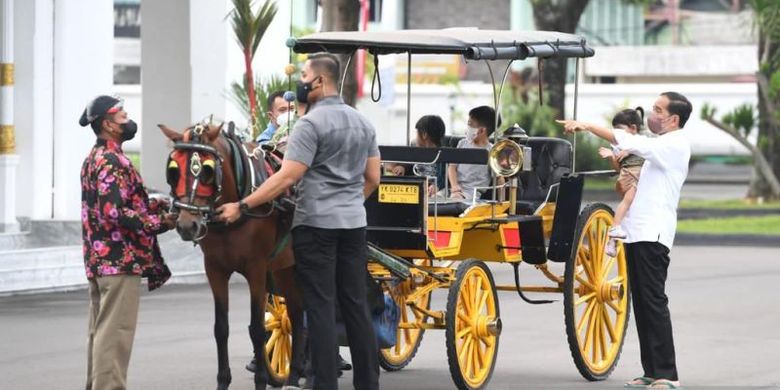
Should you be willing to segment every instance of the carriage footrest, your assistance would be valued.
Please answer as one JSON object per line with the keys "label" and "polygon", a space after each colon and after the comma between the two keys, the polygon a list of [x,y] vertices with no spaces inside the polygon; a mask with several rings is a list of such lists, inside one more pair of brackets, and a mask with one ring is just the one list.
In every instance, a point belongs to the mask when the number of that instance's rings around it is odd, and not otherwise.
{"label": "carriage footrest", "polygon": [[403,279],[407,279],[411,276],[410,268],[406,260],[387,253],[381,250],[369,243],[368,246],[368,261],[378,263],[385,267],[394,275]]}

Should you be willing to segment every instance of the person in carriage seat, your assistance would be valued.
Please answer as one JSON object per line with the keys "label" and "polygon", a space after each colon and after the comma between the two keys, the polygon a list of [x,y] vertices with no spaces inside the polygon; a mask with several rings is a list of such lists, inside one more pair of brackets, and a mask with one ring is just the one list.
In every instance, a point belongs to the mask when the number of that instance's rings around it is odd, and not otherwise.
{"label": "person in carriage seat", "polygon": [[[284,99],[285,91],[278,90],[271,93],[268,97],[267,103],[269,108],[267,114],[269,121],[265,130],[257,137],[255,141],[260,143],[264,143],[272,140],[277,130],[286,129],[289,122],[295,121],[295,104]],[[288,115],[291,110],[292,112]]]}
{"label": "person in carriage seat", "polygon": [[137,126],[124,111],[122,101],[110,96],[102,95],[89,102],[78,122],[83,127],[90,126],[97,137],[95,144],[84,161],[81,169],[83,250],[86,274],[89,284],[90,303],[87,342],[87,372],[86,389],[126,389],[128,367],[137,323],[141,278],[147,278],[149,291],[159,287],[167,281],[171,274],[162,257],[156,236],[174,227],[177,215],[165,212],[165,205],[149,200],[140,175],[122,149],[122,143],[135,137]]}
{"label": "person in carriage seat", "polygon": [[[415,127],[417,134],[414,144],[419,147],[432,148],[440,148],[442,145],[442,139],[445,134],[445,124],[441,117],[434,115],[425,115],[417,121]],[[442,163],[437,163],[433,165],[436,179],[436,183],[430,182],[428,190],[429,196],[434,196],[438,191],[444,187],[446,171],[446,166]],[[414,164],[393,164],[387,168],[392,173],[397,176],[414,175]]]}
{"label": "person in carriage seat", "polygon": [[[491,180],[490,172],[484,165],[470,164],[450,164],[448,168],[448,177],[450,185],[450,197],[456,199],[462,199],[471,200],[476,189],[478,199],[490,184]],[[496,124],[496,114],[494,109],[488,106],[480,106],[470,110],[467,124],[466,137],[458,143],[457,148],[481,148],[490,150],[493,146],[489,139],[490,135],[501,125],[500,116]]]}

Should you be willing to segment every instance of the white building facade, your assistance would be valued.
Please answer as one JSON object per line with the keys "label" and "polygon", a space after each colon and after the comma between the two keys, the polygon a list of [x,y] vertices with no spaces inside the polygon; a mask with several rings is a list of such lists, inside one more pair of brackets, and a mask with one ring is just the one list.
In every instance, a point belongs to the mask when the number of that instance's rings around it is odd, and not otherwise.
{"label": "white building facade", "polygon": [[[77,120],[86,103],[96,95],[116,93],[125,99],[128,112],[140,125],[141,133],[126,149],[141,152],[141,171],[148,187],[165,190],[163,167],[169,146],[155,125],[160,122],[180,129],[210,114],[245,124],[245,120],[228,97],[229,84],[243,77],[243,60],[226,17],[231,7],[230,0],[171,0],[142,2],[140,40],[114,39],[114,4],[109,0],[0,0],[2,16],[0,122],[0,228],[11,231],[17,217],[39,220],[79,220],[80,205],[79,169],[95,138],[91,130],[78,125]],[[722,113],[741,103],[756,103],[755,86],[749,82],[729,85],[755,70],[754,44],[731,42],[727,50],[712,46],[668,47],[636,46],[644,37],[635,27],[643,14],[620,0],[591,0],[594,8],[583,16],[583,25],[591,33],[599,33],[600,8],[614,10],[613,19],[625,24],[604,28],[592,44],[600,42],[610,46],[596,47],[597,56],[583,62],[580,113],[582,119],[603,120],[603,115],[621,105],[651,104],[654,91],[672,89],[695,94],[697,101],[714,103]],[[466,123],[462,114],[475,105],[492,103],[492,90],[483,84],[462,81],[460,88],[432,85],[413,85],[412,121],[425,114],[441,114],[451,133],[461,133]],[[285,42],[290,34],[290,19],[297,28],[315,29],[321,13],[315,0],[278,0],[279,14],[261,43],[253,64],[258,76],[280,75],[289,58]],[[374,121],[382,143],[397,144],[406,142],[406,86],[398,85],[393,99],[378,105],[364,99],[358,106]],[[410,11],[403,8],[424,3],[400,0],[371,0],[374,9],[369,29],[399,29],[407,27]],[[729,138],[694,118],[692,125],[701,129],[696,138],[718,141],[702,153],[745,153]],[[506,5],[510,29],[532,28],[529,0],[509,0]],[[131,66],[140,66],[140,85],[114,85],[114,67],[118,61]],[[452,25],[468,25],[472,21],[452,14]],[[137,4],[141,0],[116,0]],[[696,78],[696,84],[682,83]]]}

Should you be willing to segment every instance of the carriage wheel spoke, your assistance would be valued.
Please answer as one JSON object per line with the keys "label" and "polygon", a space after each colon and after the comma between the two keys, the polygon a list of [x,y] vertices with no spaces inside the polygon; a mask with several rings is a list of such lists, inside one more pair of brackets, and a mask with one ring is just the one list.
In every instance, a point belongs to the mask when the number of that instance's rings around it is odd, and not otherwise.
{"label": "carriage wheel spoke", "polygon": [[474,318],[479,316],[481,313],[481,303],[483,296],[487,294],[481,289],[479,285],[476,286],[475,296],[473,296],[472,306],[473,310],[470,314],[470,317]]}
{"label": "carriage wheel spoke", "polygon": [[278,371],[279,367],[279,360],[280,350],[279,346],[277,346],[273,349],[271,361],[271,367],[275,370],[273,371]]}
{"label": "carriage wheel spoke", "polygon": [[577,306],[581,304],[589,301],[595,298],[596,294],[595,292],[591,292],[581,297],[575,301],[575,306]]}
{"label": "carriage wheel spoke", "polygon": [[473,341],[472,337],[469,336],[471,335],[467,335],[463,341],[463,343],[460,350],[458,354],[458,358],[460,362],[464,362],[468,352],[468,349]]}
{"label": "carriage wheel spoke", "polygon": [[473,370],[472,368],[473,377],[476,377],[481,369],[481,367],[480,363],[481,359],[480,357],[481,355],[480,344],[479,342],[475,342],[472,349],[472,353],[473,365],[472,364]]}
{"label": "carriage wheel spoke", "polygon": [[277,329],[281,326],[281,321],[277,319],[274,319],[274,320],[267,322],[266,323],[265,327],[266,331],[271,331]]}
{"label": "carriage wheel spoke", "polygon": [[278,339],[279,339],[281,331],[277,329],[273,331],[271,336],[266,343],[266,354],[270,353],[275,346]]}
{"label": "carriage wheel spoke", "polygon": [[610,337],[611,342],[613,343],[617,342],[617,335],[608,312],[606,311],[608,310],[602,310],[601,312],[602,314],[604,323]]}
{"label": "carriage wheel spoke", "polygon": [[482,313],[483,308],[487,307],[486,306],[487,300],[490,294],[489,291],[484,291],[482,296],[477,307],[477,313]]}
{"label": "carriage wheel spoke", "polygon": [[464,325],[469,325],[471,322],[471,318],[467,316],[467,314],[460,312],[458,312],[457,315],[458,319],[464,322],[466,324]]}
{"label": "carriage wheel spoke", "polygon": [[593,313],[594,321],[593,320],[594,327],[593,331],[592,352],[592,362],[595,363],[599,361],[600,354],[601,338],[601,333],[600,314],[601,306],[596,306]]}
{"label": "carriage wheel spoke", "polygon": [[616,259],[615,257],[609,257],[607,261],[607,263],[602,271],[602,275],[601,276],[602,280],[606,279],[607,278],[615,263]]}
{"label": "carriage wheel spoke", "polygon": [[465,372],[467,375],[471,372],[473,364],[473,348],[474,344],[473,342],[473,338],[469,337],[467,340],[468,345],[465,349],[463,355],[465,359]]}
{"label": "carriage wheel spoke", "polygon": [[577,256],[579,263],[584,267],[587,278],[591,281],[595,281],[595,277],[592,268],[593,265],[589,259],[588,254],[582,250],[582,248],[578,251]]}
{"label": "carriage wheel spoke", "polygon": [[590,281],[585,280],[578,275],[575,275],[575,279],[581,284],[587,288],[591,291],[595,291],[596,290],[592,283],[588,282]]}
{"label": "carriage wheel spoke", "polygon": [[[464,310],[465,314],[465,315],[470,316],[472,312],[472,308],[470,303],[466,296],[468,294],[461,294],[458,299],[460,302]],[[466,293],[470,293],[470,290],[467,285],[466,292]]]}
{"label": "carriage wheel spoke", "polygon": [[[600,316],[599,324],[600,322],[599,331],[599,339],[598,339],[600,347],[601,353],[601,360],[608,360],[608,354],[606,340],[607,335],[605,333],[604,328],[607,326],[603,317],[604,316]],[[604,312],[605,310],[602,306],[600,312]]]}
{"label": "carriage wheel spoke", "polygon": [[592,311],[596,304],[596,300],[591,300],[588,304],[585,310],[576,327],[578,335],[582,333],[583,327],[585,326],[586,322],[588,322],[590,317],[589,317]]}
{"label": "carriage wheel spoke", "polygon": [[470,326],[467,326],[457,333],[456,338],[457,339],[463,339],[467,334],[471,333],[472,329]]}
{"label": "carriage wheel spoke", "polygon": [[624,309],[621,307],[617,306],[617,305],[614,301],[610,300],[606,300],[605,303],[615,311],[618,315],[623,314]]}
{"label": "carriage wheel spoke", "polygon": [[592,345],[594,340],[595,324],[595,311],[598,309],[596,304],[588,317],[588,324],[587,328],[585,332],[585,336],[584,351],[587,351]]}

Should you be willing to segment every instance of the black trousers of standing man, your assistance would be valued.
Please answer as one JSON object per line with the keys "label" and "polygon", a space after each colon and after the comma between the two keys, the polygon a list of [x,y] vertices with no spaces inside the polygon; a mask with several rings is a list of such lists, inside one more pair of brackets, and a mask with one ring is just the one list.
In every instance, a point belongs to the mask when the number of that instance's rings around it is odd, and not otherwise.
{"label": "black trousers of standing man", "polygon": [[667,272],[670,261],[668,248],[659,242],[638,242],[625,244],[630,288],[631,290],[641,354],[641,360],[645,377],[678,381],[678,376],[676,366],[672,327],[670,313],[668,307],[668,299],[665,293],[665,284],[667,277]]}
{"label": "black trousers of standing man", "polygon": [[336,325],[335,308],[338,301],[348,338],[354,371],[353,382],[356,390],[379,390],[378,347],[368,307],[366,282],[367,252],[365,228],[351,229],[324,229],[298,225],[293,231],[293,245],[296,264],[296,275],[303,297],[309,325],[309,344],[311,348],[314,373],[314,390],[338,390],[337,376],[338,372],[338,343]]}

